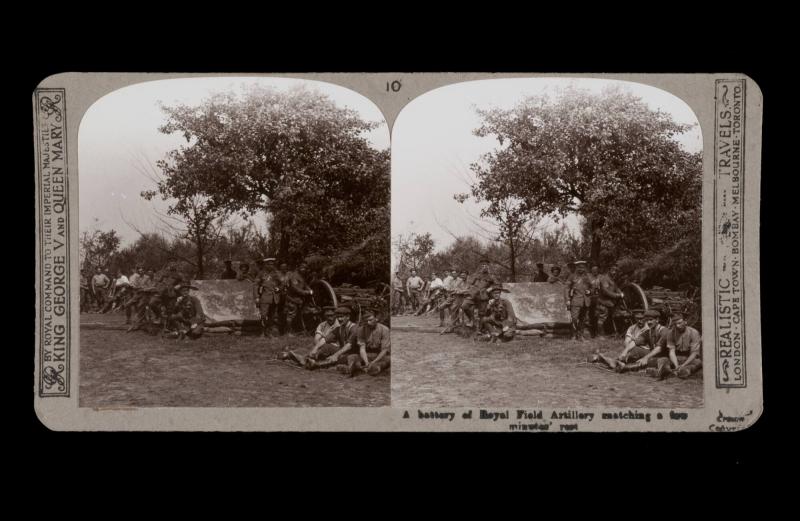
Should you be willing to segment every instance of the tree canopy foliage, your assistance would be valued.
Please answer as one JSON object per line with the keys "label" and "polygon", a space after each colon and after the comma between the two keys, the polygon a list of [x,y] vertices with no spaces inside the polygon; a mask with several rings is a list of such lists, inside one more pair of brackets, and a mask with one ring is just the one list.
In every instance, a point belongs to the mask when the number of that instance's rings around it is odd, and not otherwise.
{"label": "tree canopy foliage", "polygon": [[[700,235],[702,157],[684,150],[675,138],[688,130],[689,126],[675,122],[669,114],[649,108],[643,100],[618,86],[597,94],[571,87],[554,98],[545,95],[527,97],[511,109],[478,110],[483,123],[474,131],[477,136],[494,136],[499,145],[471,167],[477,178],[472,192],[489,202],[489,211],[503,201],[513,200],[523,210],[559,218],[575,212],[584,219],[583,233],[592,262],[610,262],[624,256],[641,257],[668,251],[690,234]],[[699,249],[693,254],[699,259]]]}
{"label": "tree canopy foliage", "polygon": [[220,215],[238,213],[245,218],[264,211],[269,218],[268,254],[295,264],[311,256],[321,256],[353,272],[354,256],[364,260],[354,271],[362,276],[385,279],[389,269],[389,152],[373,149],[364,135],[380,123],[363,121],[354,110],[339,107],[323,93],[300,87],[284,92],[271,88],[255,87],[240,95],[228,93],[214,95],[197,106],[180,105],[162,107],[168,119],[160,129],[162,133],[182,135],[187,142],[157,164],[164,176],[156,189],[163,197],[176,201],[169,210],[195,223],[196,237],[206,236]]}

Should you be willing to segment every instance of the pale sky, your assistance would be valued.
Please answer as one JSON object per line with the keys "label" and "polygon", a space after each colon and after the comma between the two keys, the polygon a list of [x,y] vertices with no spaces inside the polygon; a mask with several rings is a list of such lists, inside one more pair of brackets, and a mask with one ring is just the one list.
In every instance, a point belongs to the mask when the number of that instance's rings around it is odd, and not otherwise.
{"label": "pale sky", "polygon": [[[471,133],[481,125],[474,108],[513,108],[524,96],[547,94],[554,98],[558,91],[570,85],[598,93],[609,84],[621,84],[644,100],[650,107],[671,114],[676,122],[697,125],[677,139],[688,152],[702,151],[702,137],[697,119],[693,111],[679,98],[665,91],[642,84],[612,80],[566,78],[537,78],[533,79],[504,79],[475,81],[446,86],[429,92],[411,101],[399,114],[392,130],[392,237],[402,234],[431,232],[438,252],[454,241],[453,236],[475,235],[477,230],[470,216],[478,217],[481,207],[470,200],[462,205],[453,199],[453,194],[468,192],[472,177],[469,165],[479,159],[481,155],[497,147],[499,143],[492,137],[478,138]],[[577,230],[577,219],[573,216],[566,220],[571,229]],[[545,221],[545,227],[554,225]]]}
{"label": "pale sky", "polygon": [[323,82],[284,78],[220,77],[160,80],[142,83],[123,88],[106,95],[89,108],[82,119],[79,131],[79,158],[80,231],[96,228],[103,230],[115,229],[121,235],[123,247],[136,240],[138,234],[126,221],[145,232],[154,231],[161,224],[154,216],[154,207],[164,212],[168,204],[162,201],[148,202],[140,197],[141,191],[155,188],[154,183],[138,170],[137,166],[144,162],[153,165],[169,151],[185,143],[181,136],[160,134],[158,127],[165,123],[165,116],[158,106],[159,100],[166,105],[183,104],[198,104],[213,93],[231,91],[240,92],[246,87],[255,85],[270,86],[284,90],[296,85],[305,84],[326,94],[340,107],[348,107],[358,112],[364,120],[383,123],[366,136],[375,148],[383,150],[389,148],[389,132],[383,116],[377,106],[361,95],[346,88]]}

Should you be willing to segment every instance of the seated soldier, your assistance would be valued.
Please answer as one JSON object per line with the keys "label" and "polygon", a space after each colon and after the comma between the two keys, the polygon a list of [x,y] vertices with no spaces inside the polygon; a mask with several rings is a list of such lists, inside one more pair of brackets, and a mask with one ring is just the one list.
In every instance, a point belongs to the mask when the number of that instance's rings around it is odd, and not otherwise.
{"label": "seated soldier", "polygon": [[[315,334],[315,346],[308,356],[303,356],[293,351],[286,351],[280,355],[279,359],[292,361],[309,369],[316,369],[322,367],[328,367],[339,364],[348,364],[347,355],[356,353],[357,347],[357,325],[350,321],[351,309],[341,306],[336,309],[336,327],[332,327],[320,336],[326,341],[316,348],[318,340]],[[330,313],[326,313],[326,324],[330,317]]]}
{"label": "seated soldier", "polygon": [[665,327],[659,324],[660,313],[655,310],[649,310],[645,312],[636,309],[634,316],[636,323],[629,327],[626,332],[623,350],[615,359],[598,353],[589,357],[589,361],[595,363],[602,363],[619,372],[624,372],[645,368],[652,356],[653,351],[659,344],[663,335],[666,331]]}
{"label": "seated soldier", "polygon": [[314,345],[308,355],[311,360],[317,360],[320,349],[326,344],[331,344],[335,342],[336,338],[336,330],[340,325],[336,316],[336,309],[332,306],[328,306],[324,308],[324,316],[325,320],[318,325],[315,331],[314,340]]}
{"label": "seated soldier", "polygon": [[[647,374],[656,377],[660,380],[674,374],[681,378],[687,378],[702,369],[702,340],[699,332],[694,328],[687,325],[684,315],[678,312],[672,314],[671,325],[664,333],[658,345],[650,354],[639,361],[640,365],[644,359],[646,365],[648,365]],[[648,363],[650,359],[663,351],[667,351],[667,358],[660,358],[655,367]]]}
{"label": "seated soldier", "polygon": [[495,342],[499,340],[506,342],[514,338],[516,330],[516,318],[512,304],[508,300],[501,297],[502,292],[510,292],[499,284],[491,287],[489,292],[490,298],[485,315],[481,319],[481,331],[485,333],[484,340]]}
{"label": "seated soldier", "polygon": [[347,365],[340,365],[336,368],[342,373],[352,377],[359,371],[363,371],[372,376],[376,376],[390,367],[390,333],[389,328],[379,322],[374,312],[367,312],[363,315],[366,322],[358,331],[357,336],[359,344],[359,353],[347,355]]}
{"label": "seated soldier", "polygon": [[205,317],[200,302],[196,297],[189,294],[189,290],[198,288],[187,284],[182,284],[179,289],[179,295],[176,301],[173,312],[170,314],[167,328],[176,332],[178,338],[188,337],[192,339],[200,338],[204,331],[204,323]]}

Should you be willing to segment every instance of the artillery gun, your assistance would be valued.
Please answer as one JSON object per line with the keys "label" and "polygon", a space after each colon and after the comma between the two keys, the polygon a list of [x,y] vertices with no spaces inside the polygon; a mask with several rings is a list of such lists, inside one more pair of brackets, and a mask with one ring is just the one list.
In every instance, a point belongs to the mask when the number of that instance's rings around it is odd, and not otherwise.
{"label": "artillery gun", "polygon": [[632,311],[636,309],[646,310],[655,309],[661,313],[661,322],[667,325],[671,314],[675,312],[680,312],[684,314],[688,325],[700,331],[702,326],[701,321],[701,304],[699,288],[688,288],[684,290],[676,291],[656,286],[646,291],[638,284],[631,282],[624,285],[622,289],[624,295],[622,308],[616,313],[615,318],[623,319],[628,323],[633,323]]}

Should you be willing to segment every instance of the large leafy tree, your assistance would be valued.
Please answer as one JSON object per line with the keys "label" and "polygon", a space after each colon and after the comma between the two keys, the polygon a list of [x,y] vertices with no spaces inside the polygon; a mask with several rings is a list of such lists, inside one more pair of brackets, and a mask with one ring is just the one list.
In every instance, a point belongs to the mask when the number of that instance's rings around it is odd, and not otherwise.
{"label": "large leafy tree", "polygon": [[479,136],[494,136],[500,145],[472,166],[476,179],[475,189],[491,202],[514,198],[533,211],[558,218],[577,212],[584,220],[584,235],[590,245],[590,257],[595,262],[626,255],[654,252],[674,243],[691,230],[700,231],[701,157],[685,151],[675,139],[690,127],[676,122],[669,114],[651,109],[638,97],[616,86],[597,94],[573,88],[565,90],[558,97],[528,96],[512,109],[478,110],[483,124],[474,133]]}
{"label": "large leafy tree", "polygon": [[313,254],[332,257],[361,244],[368,254],[381,239],[385,246],[382,266],[376,267],[384,277],[388,270],[388,246],[389,152],[374,150],[364,135],[379,123],[363,121],[353,110],[339,107],[323,93],[299,87],[285,92],[270,88],[256,87],[241,95],[217,94],[199,105],[164,107],[168,119],[161,132],[182,134],[187,144],[172,152],[168,159],[159,164],[165,175],[167,185],[191,184],[192,188],[210,208],[250,215],[265,211],[269,216],[272,254],[291,262],[297,262]]}

